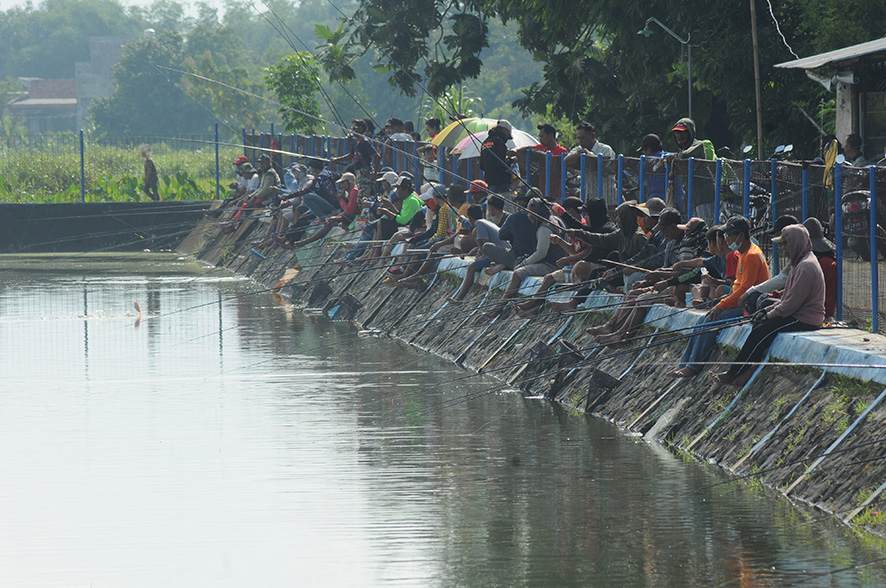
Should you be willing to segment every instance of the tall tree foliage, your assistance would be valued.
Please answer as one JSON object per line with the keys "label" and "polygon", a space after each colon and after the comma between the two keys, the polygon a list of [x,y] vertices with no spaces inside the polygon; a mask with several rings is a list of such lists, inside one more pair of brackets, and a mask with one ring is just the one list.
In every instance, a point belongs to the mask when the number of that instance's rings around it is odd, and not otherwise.
{"label": "tall tree foliage", "polygon": [[125,45],[119,61],[113,70],[117,90],[111,97],[95,100],[92,105],[91,113],[98,131],[138,134],[143,133],[182,133],[208,131],[214,119],[200,104],[186,94],[187,83],[184,75],[173,70],[182,70],[186,59],[184,39],[178,33],[168,32]]}
{"label": "tall tree foliage", "polygon": [[279,113],[283,120],[287,132],[316,132],[325,128],[316,96],[320,77],[318,65],[309,52],[299,52],[282,58],[276,65],[266,68],[265,80],[268,86],[275,95],[280,106]]}
{"label": "tall tree foliage", "polygon": [[[636,35],[649,17],[656,17],[684,37],[692,35],[693,113],[702,131],[720,144],[753,141],[755,125],[754,82],[749,3],[744,1],[702,5],[674,0],[597,0],[581,4],[543,0],[424,0],[419,4],[386,0],[362,0],[352,20],[342,20],[349,33],[338,44],[340,53],[375,51],[379,67],[387,72],[390,81],[408,95],[426,89],[436,97],[449,85],[482,75],[479,51],[487,41],[486,22],[491,19],[519,23],[519,43],[544,64],[543,79],[527,87],[516,105],[526,112],[549,112],[576,122],[587,117],[598,123],[608,140],[623,150],[633,147],[647,131],[666,135],[670,123],[687,113],[687,69],[680,44],[653,24],[654,35],[648,38]],[[863,0],[849,11],[824,0],[787,0],[772,7],[785,38],[778,32],[765,0],[757,3],[765,134],[770,143],[791,142],[808,148],[815,143],[817,132],[799,110],[815,111],[823,94],[800,73],[773,69],[776,63],[793,59],[786,43],[801,57],[880,37],[886,29],[886,11],[874,0]]]}

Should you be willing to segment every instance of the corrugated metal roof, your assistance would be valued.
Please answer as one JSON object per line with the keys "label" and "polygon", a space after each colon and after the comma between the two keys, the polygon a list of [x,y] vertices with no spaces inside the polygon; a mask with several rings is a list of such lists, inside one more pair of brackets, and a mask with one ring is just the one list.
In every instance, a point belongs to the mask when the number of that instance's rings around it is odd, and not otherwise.
{"label": "corrugated metal roof", "polygon": [[807,70],[841,62],[848,61],[879,52],[884,52],[884,57],[886,57],[886,36],[884,38],[801,59],[782,63],[774,65],[778,68],[799,68]]}
{"label": "corrugated metal roof", "polygon": [[70,105],[76,105],[78,101],[76,98],[61,98],[55,99],[41,98],[28,98],[26,99],[18,100],[10,103],[8,106],[13,107],[47,106]]}

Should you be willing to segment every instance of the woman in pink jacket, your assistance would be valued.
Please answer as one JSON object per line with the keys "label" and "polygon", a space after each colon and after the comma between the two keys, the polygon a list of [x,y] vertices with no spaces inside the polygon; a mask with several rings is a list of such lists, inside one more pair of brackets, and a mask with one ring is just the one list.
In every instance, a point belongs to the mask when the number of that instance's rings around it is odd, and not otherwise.
{"label": "woman in pink jacket", "polygon": [[722,383],[731,384],[750,364],[760,362],[776,336],[782,332],[814,330],[820,328],[825,317],[825,279],[819,263],[813,252],[809,233],[803,225],[791,225],[783,229],[781,236],[774,238],[772,242],[786,245],[792,265],[782,298],[775,304],[759,311],[753,317],[754,327],[748,336],[732,366],[726,371],[715,374],[713,378]]}

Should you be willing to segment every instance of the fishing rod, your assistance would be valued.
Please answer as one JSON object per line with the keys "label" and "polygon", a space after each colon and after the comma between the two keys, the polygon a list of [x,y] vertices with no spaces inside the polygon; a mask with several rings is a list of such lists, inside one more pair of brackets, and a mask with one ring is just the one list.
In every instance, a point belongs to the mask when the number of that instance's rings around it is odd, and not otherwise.
{"label": "fishing rod", "polygon": [[[668,344],[687,339],[694,335],[708,332],[721,330],[725,320],[736,326],[750,321],[750,318],[737,317],[716,322],[719,324],[709,323],[700,325],[708,328],[698,330],[694,333],[680,335],[645,345],[617,351],[592,358],[588,356],[578,362],[562,367],[555,367],[544,371],[534,376],[524,377],[520,380],[523,384],[546,378],[563,371],[569,371],[585,366],[592,360],[596,363],[645,350],[649,348]],[[513,369],[519,365],[529,366],[553,362],[565,355],[602,349],[604,345],[597,344],[589,347],[578,348],[562,353],[557,353],[541,358],[510,363],[500,367],[476,372],[441,383],[431,389],[448,386],[465,380]],[[480,397],[512,386],[507,383],[500,383],[485,390],[447,400],[443,405]],[[625,339],[627,341],[650,338],[695,328],[687,327],[650,335],[643,335]],[[744,319],[741,323],[738,319]]]}

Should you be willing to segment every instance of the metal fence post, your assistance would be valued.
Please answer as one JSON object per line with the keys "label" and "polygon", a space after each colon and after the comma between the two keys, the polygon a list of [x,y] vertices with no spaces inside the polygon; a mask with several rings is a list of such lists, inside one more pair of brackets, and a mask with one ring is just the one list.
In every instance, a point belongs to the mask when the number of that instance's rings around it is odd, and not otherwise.
{"label": "metal fence post", "polygon": [[444,165],[444,157],[443,150],[441,147],[438,151],[438,162],[439,184],[445,184],[445,179],[444,174],[445,170]]}
{"label": "metal fence post", "polygon": [[470,158],[466,160],[466,183],[470,184],[472,180],[472,158],[471,160]]}
{"label": "metal fence post", "polygon": [[722,160],[718,158],[715,165],[715,182],[713,218],[711,220],[713,226],[719,224],[720,216],[721,195],[722,179]]}
{"label": "metal fence post", "polygon": [[295,134],[291,132],[290,137],[290,165],[294,163],[295,161],[295,155],[292,155],[296,152],[295,145]]}
{"label": "metal fence post", "polygon": [[638,182],[639,186],[638,197],[638,203],[641,203],[645,201],[645,166],[646,156],[641,154],[640,158],[638,172]]}
{"label": "metal fence post", "polygon": [[[688,171],[686,197],[686,207],[687,219],[692,217],[694,194],[694,176],[695,158],[690,156],[688,163]],[[674,202],[675,206],[676,202]]]}
{"label": "metal fence post", "polygon": [[452,183],[455,183],[457,180],[457,167],[459,156],[456,154],[452,154]]}
{"label": "metal fence post", "polygon": [[744,163],[744,175],[743,182],[744,186],[743,203],[743,216],[748,219],[750,215],[750,187],[751,181],[750,182],[751,169],[751,160],[745,158]]}
{"label": "metal fence post", "polygon": [[809,190],[808,179],[808,169],[804,164],[801,174],[801,190],[802,212],[802,221],[805,221],[808,217],[808,194]]}
{"label": "metal fence post", "polygon": [[242,136],[243,150],[244,148],[243,155],[248,158],[247,142],[247,138],[245,126],[242,130]]}
{"label": "metal fence post", "polygon": [[869,166],[869,173],[870,205],[870,224],[871,284],[872,326],[872,333],[878,333],[878,258],[877,235],[877,220],[876,211],[877,207],[876,188],[876,166]]}
{"label": "metal fence post", "polygon": [[551,168],[552,156],[550,151],[545,152],[545,169],[546,173],[545,177],[544,196],[547,200],[550,196],[551,172]]}
{"label": "metal fence post", "polygon": [[617,204],[621,204],[623,201],[623,187],[624,165],[624,158],[623,154],[619,154],[618,158],[618,162],[617,193]]}
{"label": "metal fence post", "polygon": [[837,164],[834,169],[835,173],[834,192],[835,238],[837,279],[836,300],[836,320],[842,320],[843,278],[843,259],[842,252],[843,248],[842,237],[842,164]]}
{"label": "metal fence post", "polygon": [[219,124],[216,122],[214,126],[215,144],[215,152],[216,184],[215,198],[216,200],[220,199],[220,166],[219,143]]}
{"label": "metal fence post", "polygon": [[560,180],[561,204],[566,197],[566,169],[565,154],[558,155],[560,162]]}
{"label": "metal fence post", "polygon": [[80,129],[79,137],[80,141],[80,174],[81,178],[80,182],[81,202],[85,204],[85,145],[84,130]]}
{"label": "metal fence post", "polygon": [[586,160],[585,153],[581,151],[580,156],[580,196],[583,201],[586,201]]}
{"label": "metal fence post", "polygon": [[[773,157],[770,161],[770,188],[771,220],[773,228],[777,217],[777,202],[778,196],[777,173],[777,159]],[[773,267],[773,273],[780,273],[780,261],[778,255],[778,244],[772,243]]]}
{"label": "metal fence post", "polygon": [[419,159],[418,152],[417,142],[413,141],[413,152],[414,172],[414,176],[416,179],[416,184],[419,184],[419,177],[420,179],[420,183],[424,183],[424,175],[422,172],[422,163]]}
{"label": "metal fence post", "polygon": [[532,150],[527,149],[525,153],[525,158],[526,180],[526,184],[532,188],[531,179],[531,158],[530,151]]}
{"label": "metal fence post", "polygon": [[604,189],[603,166],[603,158],[601,154],[597,154],[597,178],[598,198],[603,198]]}

